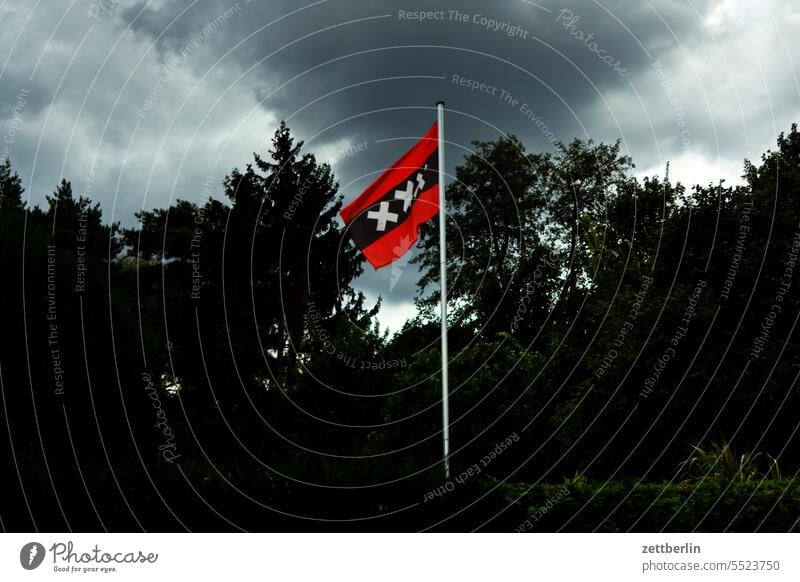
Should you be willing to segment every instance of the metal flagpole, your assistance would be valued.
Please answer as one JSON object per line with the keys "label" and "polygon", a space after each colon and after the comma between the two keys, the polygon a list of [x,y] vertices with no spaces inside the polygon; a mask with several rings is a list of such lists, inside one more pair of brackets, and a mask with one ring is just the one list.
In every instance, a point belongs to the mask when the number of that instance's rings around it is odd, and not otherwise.
{"label": "metal flagpole", "polygon": [[437,102],[438,132],[439,200],[440,275],[441,285],[441,325],[442,381],[443,448],[444,460],[445,479],[449,480],[450,474],[449,451],[449,423],[448,360],[447,315],[446,256],[445,201],[445,177],[444,138],[444,101]]}

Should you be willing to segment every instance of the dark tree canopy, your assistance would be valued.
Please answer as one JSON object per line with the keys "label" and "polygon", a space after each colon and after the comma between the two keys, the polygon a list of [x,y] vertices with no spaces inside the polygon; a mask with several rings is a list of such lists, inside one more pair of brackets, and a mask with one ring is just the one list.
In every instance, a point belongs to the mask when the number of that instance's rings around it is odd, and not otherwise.
{"label": "dark tree canopy", "polygon": [[380,330],[378,312],[355,285],[364,263],[338,216],[343,200],[330,165],[322,164],[281,123],[266,154],[225,176],[222,200],[194,191],[168,206],[138,213],[136,226],[125,229],[104,219],[101,207],[62,181],[40,207],[26,204],[23,185],[7,159],[0,166],[0,425],[10,438],[0,459],[6,486],[0,508],[2,527],[19,530],[78,530],[359,529],[367,521],[377,529],[514,529],[566,489],[570,494],[531,528],[577,530],[796,529],[800,503],[792,476],[799,471],[797,409],[800,225],[800,132],[793,125],[759,161],[745,161],[742,184],[682,185],[665,176],[637,177],[620,145],[577,140],[534,154],[514,135],[474,143],[447,190],[448,267],[451,283],[450,362],[452,468],[461,481],[433,499],[442,486],[437,220],[425,224],[420,236],[418,314],[392,337]]}

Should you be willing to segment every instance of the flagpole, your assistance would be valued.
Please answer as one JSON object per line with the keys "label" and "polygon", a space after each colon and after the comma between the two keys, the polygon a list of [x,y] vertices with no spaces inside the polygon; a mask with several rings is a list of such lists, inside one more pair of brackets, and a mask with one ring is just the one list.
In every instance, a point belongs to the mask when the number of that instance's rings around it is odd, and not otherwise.
{"label": "flagpole", "polygon": [[450,475],[449,450],[449,402],[448,379],[447,296],[446,261],[445,197],[445,172],[444,143],[444,102],[440,100],[437,104],[439,189],[439,228],[440,250],[441,308],[441,345],[442,367],[442,409],[443,431],[443,450],[445,479],[449,481]]}

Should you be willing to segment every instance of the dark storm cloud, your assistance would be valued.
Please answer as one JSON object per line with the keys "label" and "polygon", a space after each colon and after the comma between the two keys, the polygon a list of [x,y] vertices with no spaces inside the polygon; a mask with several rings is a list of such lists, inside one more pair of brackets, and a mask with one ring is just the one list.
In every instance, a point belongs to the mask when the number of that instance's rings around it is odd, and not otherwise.
{"label": "dark storm cloud", "polygon": [[[590,121],[579,117],[586,106],[597,101],[605,89],[627,83],[627,78],[649,65],[658,47],[672,45],[671,35],[692,35],[700,22],[689,6],[668,3],[657,11],[640,4],[632,11],[621,1],[603,6],[585,2],[534,5],[520,0],[495,3],[464,1],[451,3],[345,2],[330,0],[301,11],[298,3],[248,4],[237,17],[236,27],[228,27],[212,39],[215,49],[208,58],[230,49],[241,39],[254,35],[232,53],[231,58],[260,82],[259,96],[267,107],[287,117],[322,96],[336,91],[295,116],[292,125],[305,134],[314,134],[347,118],[382,108],[431,105],[437,96],[446,99],[452,108],[487,121],[505,131],[515,131],[534,147],[547,146],[540,132],[521,123],[519,112],[497,97],[504,89],[533,106],[560,140],[581,134]],[[150,10],[131,23],[134,30],[157,41],[163,52],[174,50],[215,19],[226,5],[205,0],[196,3],[172,24],[185,5],[172,3],[157,11]],[[323,138],[331,142],[358,129],[394,135],[409,127],[409,117],[392,113],[368,115],[327,130]],[[457,118],[450,125],[453,138],[494,137],[492,128]],[[494,95],[469,90],[452,82],[454,75],[496,88]],[[444,19],[416,20],[408,16],[418,11],[431,11]],[[617,64],[617,72],[598,57],[598,51]],[[408,76],[442,77],[438,79],[397,80]],[[129,17],[140,12],[137,5],[124,13]],[[297,11],[271,26],[276,17]],[[598,44],[594,52],[586,45]]]}

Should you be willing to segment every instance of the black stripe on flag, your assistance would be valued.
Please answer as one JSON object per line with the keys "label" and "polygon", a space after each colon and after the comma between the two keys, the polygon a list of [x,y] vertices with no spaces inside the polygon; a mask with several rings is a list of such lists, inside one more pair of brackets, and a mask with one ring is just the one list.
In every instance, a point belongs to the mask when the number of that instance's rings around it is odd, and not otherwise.
{"label": "black stripe on flag", "polygon": [[432,187],[438,183],[438,151],[434,151],[426,160],[421,168],[411,170],[407,177],[390,189],[388,193],[354,218],[349,225],[351,235],[360,248],[365,248],[402,224],[409,216],[418,195]]}

